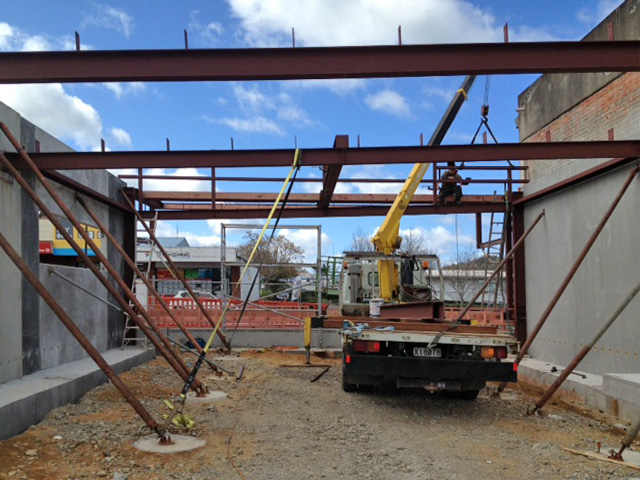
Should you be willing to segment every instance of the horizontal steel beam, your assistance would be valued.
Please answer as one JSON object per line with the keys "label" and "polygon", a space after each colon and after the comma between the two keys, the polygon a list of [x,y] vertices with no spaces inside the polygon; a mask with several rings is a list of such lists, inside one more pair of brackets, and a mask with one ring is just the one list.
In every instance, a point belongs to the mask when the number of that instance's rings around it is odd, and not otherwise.
{"label": "horizontal steel beam", "polygon": [[638,59],[640,41],[607,41],[603,42],[562,42],[494,43],[302,48],[220,49],[38,52],[0,52],[0,83],[40,83],[166,81],[222,81],[410,77],[460,75],[591,72],[619,72],[640,70]]}
{"label": "horizontal steel beam", "polygon": [[[211,202],[211,192],[190,192],[144,191],[144,201],[181,202]],[[216,192],[216,201],[223,202],[254,203],[268,203],[263,207],[270,209],[277,198],[277,193],[224,192]],[[363,193],[359,194],[334,194],[331,199],[332,204],[340,203],[345,204],[365,204],[380,203],[391,205],[396,198],[397,194],[376,194]],[[316,193],[306,194],[293,193],[289,195],[287,205],[303,203],[313,204],[317,203],[320,195]],[[487,195],[483,196],[475,195],[465,197],[466,201],[477,202],[492,202],[497,197],[499,203],[504,201],[502,196]],[[410,203],[433,203],[433,194],[420,194],[413,197]],[[185,208],[190,207],[202,208],[201,204],[188,204],[182,204]],[[234,205],[227,203],[215,207],[223,209]],[[170,208],[166,203],[163,208]]]}
{"label": "horizontal steel beam", "polygon": [[513,202],[514,205],[527,204],[561,191],[567,188],[572,187],[610,171],[635,162],[637,163],[638,158],[616,158],[573,176],[563,180],[541,190],[537,191],[518,200]]}
{"label": "horizontal steel beam", "polygon": [[[497,144],[393,147],[353,148],[338,151],[332,148],[322,149],[302,149],[301,166],[389,164],[404,163],[466,162],[479,161],[570,159],[640,157],[640,140],[625,140],[619,141],[555,142],[543,143],[509,143]],[[192,167],[197,168],[213,168],[272,167],[291,166],[295,151],[290,149],[278,150],[142,151],[113,152],[37,153],[30,154],[37,166],[44,170],[85,169],[166,168]],[[17,168],[24,169],[24,165],[17,154],[7,154]]]}
{"label": "horizontal steel beam", "polygon": [[[157,211],[159,220],[171,220],[236,219],[251,219],[266,218],[269,213],[269,208],[260,208],[252,207],[243,209],[234,207],[234,209],[226,209],[178,210],[173,211],[163,210]],[[282,218],[318,218],[341,217],[384,216],[388,213],[389,206],[370,206],[330,207],[326,209],[315,207],[287,207],[282,213]],[[455,213],[462,214],[492,212],[503,213],[505,209],[504,203],[466,203],[464,201],[460,204],[446,205],[433,205],[410,206],[404,215],[448,214]],[[152,218],[155,212],[145,211],[140,213],[147,218]]]}

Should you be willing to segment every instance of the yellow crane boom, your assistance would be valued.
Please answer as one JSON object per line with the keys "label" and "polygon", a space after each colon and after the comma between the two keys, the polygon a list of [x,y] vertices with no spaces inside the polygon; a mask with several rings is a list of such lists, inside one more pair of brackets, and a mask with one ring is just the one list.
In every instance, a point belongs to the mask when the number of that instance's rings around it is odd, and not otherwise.
{"label": "yellow crane boom", "polygon": [[[382,225],[372,240],[378,253],[382,253],[386,255],[392,255],[400,246],[402,240],[399,234],[400,222],[415,193],[431,164],[427,163],[416,163],[391,207],[388,212]],[[462,85],[457,91],[446,112],[428,143],[428,146],[440,145],[449,128],[467,97],[468,92],[475,81],[476,75],[470,75],[465,78]],[[380,295],[386,302],[398,298],[398,277],[397,266],[394,260],[390,259],[378,260],[378,267],[380,291]]]}

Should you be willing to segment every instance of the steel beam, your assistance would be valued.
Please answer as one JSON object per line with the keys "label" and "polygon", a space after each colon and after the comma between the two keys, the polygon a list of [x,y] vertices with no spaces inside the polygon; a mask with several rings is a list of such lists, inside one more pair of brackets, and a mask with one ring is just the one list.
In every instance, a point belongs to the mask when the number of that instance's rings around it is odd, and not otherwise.
{"label": "steel beam", "polygon": [[580,183],[598,176],[602,174],[638,160],[635,158],[615,158],[583,172],[554,184],[550,186],[513,202],[515,206],[527,204],[570,187],[580,184]]}
{"label": "steel beam", "polygon": [[[320,198],[318,202],[318,207],[323,208],[328,208],[330,204],[342,169],[342,165],[329,165],[324,167],[323,172],[323,187],[320,194]],[[349,137],[346,135],[337,135],[334,142],[333,148],[341,151],[342,152],[349,147]]]}
{"label": "steel beam", "polygon": [[[267,217],[269,210],[253,206],[243,209],[239,206],[232,209],[212,209],[175,210],[171,211],[165,210],[157,210],[158,220],[191,220],[214,219],[254,219]],[[377,206],[331,207],[327,209],[321,209],[317,207],[287,207],[282,213],[282,218],[319,218],[340,217],[385,216],[388,211],[389,205]],[[468,214],[490,212],[504,213],[505,203],[486,203],[482,202],[472,203],[464,201],[460,204],[448,205],[434,205],[410,206],[404,215],[449,214]],[[155,212],[141,212],[144,218],[150,219]]]}
{"label": "steel beam", "polygon": [[640,71],[638,56],[640,41],[622,41],[442,44],[420,45],[295,48],[223,49],[92,51],[36,52],[12,52],[0,53],[0,83],[57,83],[86,82],[291,80],[310,79],[416,77],[461,75]]}
{"label": "steel beam", "polygon": [[[331,149],[307,149],[303,150],[304,166],[388,164],[407,163],[463,162],[484,161],[613,158],[627,157],[634,158],[640,157],[640,140],[624,140],[620,141],[595,141],[577,142],[511,143],[480,145],[464,145],[352,148],[343,150]],[[30,154],[37,167],[44,170],[85,169],[164,168],[192,167],[197,168],[290,167],[295,150],[289,149],[276,150],[190,151],[91,152],[61,153],[55,152]],[[18,169],[26,169],[26,164],[15,154],[6,153]]]}

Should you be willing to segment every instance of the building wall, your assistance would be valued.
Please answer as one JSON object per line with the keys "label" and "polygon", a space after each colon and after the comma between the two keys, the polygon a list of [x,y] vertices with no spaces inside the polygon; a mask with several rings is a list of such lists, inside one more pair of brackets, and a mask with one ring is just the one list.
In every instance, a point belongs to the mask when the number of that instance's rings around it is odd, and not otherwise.
{"label": "building wall", "polygon": [[[530,352],[533,357],[561,365],[566,364],[592,339],[638,280],[640,227],[637,214],[640,208],[640,178],[636,177],[531,347]],[[586,74],[545,75],[519,96],[521,112],[518,120],[521,142],[597,140],[608,140],[610,128],[616,140],[640,138],[640,73],[607,74]],[[526,205],[525,222],[529,226],[543,208],[546,216],[525,242],[528,332],[531,332],[634,166],[629,165]],[[640,299],[636,297],[580,365],[580,369],[592,373],[632,373],[640,371],[640,351],[637,340],[640,336],[640,324],[637,320]],[[531,183],[522,188],[525,196],[577,174],[610,159],[536,161],[528,162]],[[640,7],[637,0],[627,0],[584,40],[606,40],[611,30],[615,39],[640,39]]]}
{"label": "building wall", "polygon": [[[89,337],[93,344],[101,351],[120,345],[125,322],[121,313],[112,309],[51,273],[52,269],[74,279],[100,297],[107,298],[106,289],[95,279],[89,270],[40,264],[38,237],[38,208],[13,178],[5,172],[0,172],[0,231],[60,303],[62,307]],[[20,378],[31,373],[85,357],[84,353],[62,326],[59,320],[44,303],[4,253],[0,252],[0,383]],[[31,123],[7,106],[0,104],[0,118],[30,153],[36,150],[36,140],[40,145],[41,151],[72,151],[69,147]],[[112,198],[117,198],[118,192],[125,184],[105,171],[65,171],[64,174]],[[86,201],[121,243],[126,237],[127,231],[135,231],[135,227],[127,227],[133,220],[131,216],[92,200]],[[76,201],[74,192],[53,183],[57,192],[82,222],[93,223],[84,210]],[[26,179],[54,213],[62,214],[31,173],[23,172]],[[125,274],[124,263],[112,246],[108,245],[103,249],[121,274]],[[4,135],[0,134],[0,150],[14,152],[13,148]]]}

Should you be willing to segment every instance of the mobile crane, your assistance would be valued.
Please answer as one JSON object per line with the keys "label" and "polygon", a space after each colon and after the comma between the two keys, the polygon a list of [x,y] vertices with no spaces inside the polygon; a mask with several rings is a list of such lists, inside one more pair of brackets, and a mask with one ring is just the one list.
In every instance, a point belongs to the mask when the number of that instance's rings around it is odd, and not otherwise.
{"label": "mobile crane", "polygon": [[[444,320],[443,310],[431,305],[421,322],[409,321],[385,316],[385,322],[373,317],[364,324],[362,317],[343,320],[342,340],[343,350],[342,381],[343,390],[349,392],[365,387],[388,386],[422,388],[430,392],[447,392],[464,399],[474,400],[487,381],[513,382],[517,380],[516,365],[506,360],[509,351],[517,348],[517,340],[509,335],[498,333],[496,328],[454,324]],[[417,163],[414,167],[390,209],[381,227],[372,240],[377,252],[369,257],[369,264],[367,268],[366,256],[348,255],[351,263],[343,268],[342,313],[346,315],[344,299],[349,295],[349,300],[364,302],[364,298],[358,298],[356,291],[366,277],[371,288],[378,280],[380,297],[386,302],[396,303],[402,299],[399,277],[405,278],[405,263],[401,262],[403,273],[398,273],[398,256],[394,255],[402,240],[399,234],[400,221],[430,165]],[[467,75],[427,145],[439,145],[461,107],[476,77]],[[377,277],[371,267],[371,258],[377,258]],[[351,314],[362,315],[362,310],[353,309]],[[435,296],[429,298],[427,303],[435,303]],[[415,278],[412,271],[409,276]]]}

